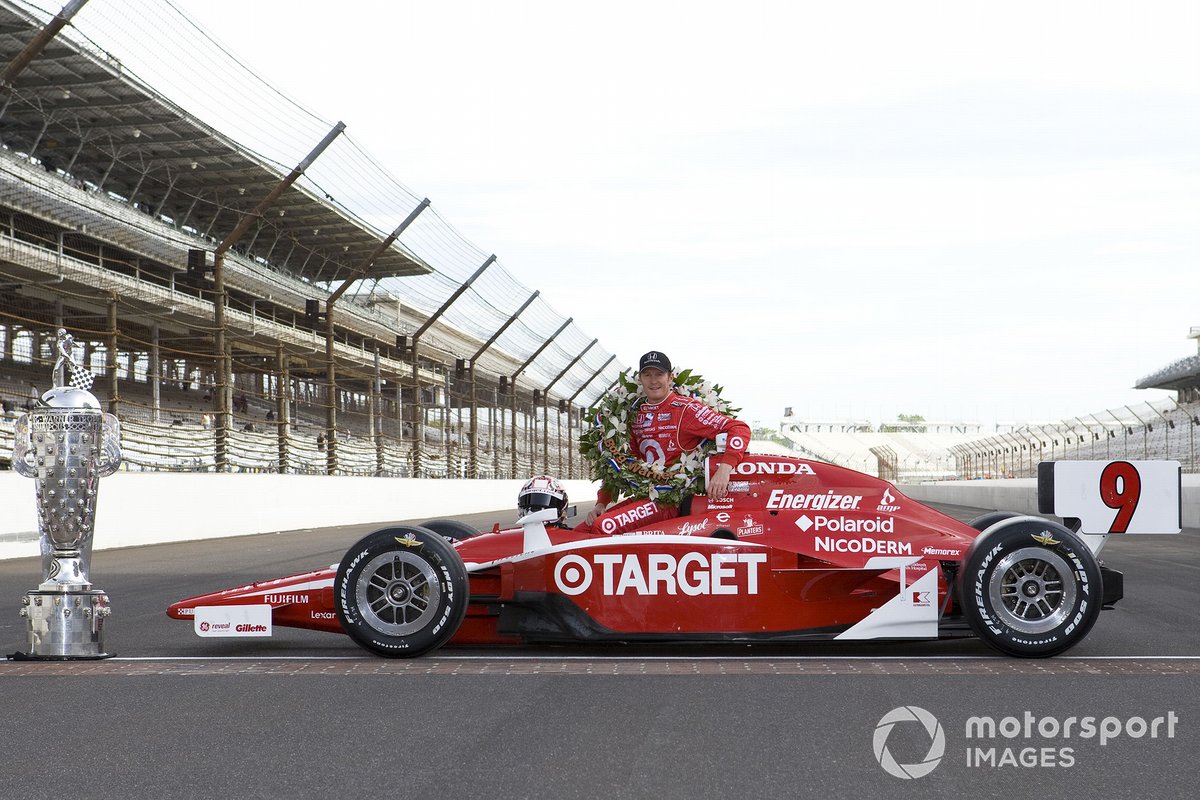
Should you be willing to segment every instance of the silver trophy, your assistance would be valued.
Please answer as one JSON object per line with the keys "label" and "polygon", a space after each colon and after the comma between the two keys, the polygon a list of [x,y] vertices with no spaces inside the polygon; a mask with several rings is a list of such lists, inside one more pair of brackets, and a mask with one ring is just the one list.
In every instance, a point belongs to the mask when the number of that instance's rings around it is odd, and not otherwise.
{"label": "silver trophy", "polygon": [[111,612],[107,593],[92,587],[89,576],[99,478],[113,474],[121,463],[120,426],[116,416],[102,412],[99,400],[89,391],[95,378],[73,359],[74,338],[63,329],[57,331],[58,358],[54,367],[54,386],[42,395],[39,404],[16,422],[13,461],[17,473],[34,478],[41,543],[43,580],[37,589],[26,593],[20,613],[27,620],[28,652],[14,654],[18,658],[66,660],[109,657],[104,644],[105,624]]}

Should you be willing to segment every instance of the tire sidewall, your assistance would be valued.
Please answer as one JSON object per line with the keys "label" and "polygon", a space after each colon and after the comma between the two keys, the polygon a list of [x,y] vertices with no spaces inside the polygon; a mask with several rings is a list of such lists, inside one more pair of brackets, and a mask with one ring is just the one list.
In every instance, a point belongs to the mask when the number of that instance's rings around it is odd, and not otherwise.
{"label": "tire sidewall", "polygon": [[[333,586],[335,610],[343,630],[362,647],[378,655],[395,658],[416,657],[440,647],[454,635],[463,619],[468,601],[468,578],[463,562],[449,542],[434,531],[414,526],[398,526],[380,530],[366,536],[349,549],[339,564]],[[429,622],[421,629],[405,635],[388,634],[374,627],[358,608],[356,588],[365,568],[377,556],[391,552],[404,552],[424,560],[437,576],[440,593],[437,607]]]}
{"label": "tire sidewall", "polygon": [[969,526],[981,532],[994,525],[999,522],[1018,517],[1023,515],[1014,512],[992,511],[978,516],[968,522]]}
{"label": "tire sidewall", "polygon": [[[1025,657],[1047,657],[1063,652],[1081,641],[1093,625],[1101,609],[1103,589],[1098,563],[1089,548],[1071,531],[1059,524],[1037,517],[1015,517],[993,524],[976,538],[965,557],[960,588],[965,618],[978,636],[994,648],[1010,655]],[[1044,549],[1062,558],[1071,570],[1069,578],[1075,582],[1076,598],[1061,623],[1048,631],[1031,633],[1012,628],[995,611],[989,591],[989,586],[999,562],[1010,552],[1031,546]],[[1049,534],[1056,542],[1046,544],[1033,539],[1038,534]]]}
{"label": "tire sidewall", "polygon": [[420,527],[425,528],[439,534],[451,542],[459,541],[479,535],[479,531],[466,523],[452,519],[436,519],[421,523]]}

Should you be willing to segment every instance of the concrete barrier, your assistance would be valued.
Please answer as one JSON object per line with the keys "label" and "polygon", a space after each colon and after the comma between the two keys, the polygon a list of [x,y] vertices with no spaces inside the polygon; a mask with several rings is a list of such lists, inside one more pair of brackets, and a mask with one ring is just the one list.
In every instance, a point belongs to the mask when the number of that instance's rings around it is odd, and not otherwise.
{"label": "concrete barrier", "polygon": [[[945,503],[964,506],[1024,513],[1037,513],[1036,479],[1009,479],[1005,480],[975,480],[899,485],[899,489],[907,496],[920,501]],[[1182,478],[1183,526],[1191,528],[1200,527],[1200,475],[1186,473]]]}
{"label": "concrete barrier", "polygon": [[[100,480],[94,549],[100,549],[352,524],[395,521],[400,519],[446,517],[503,509],[514,509],[522,480],[457,480],[254,474],[119,473]],[[39,555],[39,546],[33,481],[10,472],[0,474],[0,559]],[[563,481],[572,502],[584,510],[594,502],[595,485],[588,481]]]}
{"label": "concrete barrier", "polygon": [[[101,480],[94,547],[100,549],[362,523],[387,522],[399,519],[445,517],[512,508],[523,480],[457,480],[254,474],[119,473]],[[917,500],[1026,513],[1037,512],[1036,481],[1029,479],[942,482],[899,485],[904,494]],[[39,551],[33,481],[10,472],[0,473],[0,559],[35,556]],[[1185,527],[1200,527],[1200,475],[1183,475],[1183,514]],[[585,510],[595,497],[595,484],[587,481],[564,481],[573,503]]]}

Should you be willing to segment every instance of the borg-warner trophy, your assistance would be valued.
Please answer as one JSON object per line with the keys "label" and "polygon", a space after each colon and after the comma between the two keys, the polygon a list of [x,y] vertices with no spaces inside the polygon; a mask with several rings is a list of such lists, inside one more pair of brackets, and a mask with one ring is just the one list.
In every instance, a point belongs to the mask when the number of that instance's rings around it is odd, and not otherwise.
{"label": "borg-warner trophy", "polygon": [[92,587],[89,576],[99,478],[111,475],[121,463],[120,426],[116,416],[102,412],[99,400],[89,391],[95,378],[73,359],[74,338],[61,328],[57,337],[58,358],[54,368],[53,387],[41,395],[39,403],[16,422],[12,466],[21,475],[34,478],[42,558],[43,582],[24,596],[20,613],[27,621],[28,652],[14,654],[15,658],[58,660],[107,658],[113,654],[105,651],[104,634],[110,611],[107,593]]}

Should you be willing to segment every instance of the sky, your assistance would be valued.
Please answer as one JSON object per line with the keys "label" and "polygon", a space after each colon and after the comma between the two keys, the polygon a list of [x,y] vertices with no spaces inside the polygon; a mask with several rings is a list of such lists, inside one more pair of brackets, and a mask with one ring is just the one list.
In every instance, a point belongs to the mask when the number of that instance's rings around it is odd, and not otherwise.
{"label": "sky", "polygon": [[1047,421],[1169,396],[1131,388],[1138,378],[1198,350],[1188,335],[1200,312],[1200,5],[1193,2],[737,2],[381,2],[284,0],[175,0],[178,6],[283,93],[329,119],[344,120],[357,141],[481,250],[496,253],[509,270],[628,365],[651,348],[721,384],[747,421],[775,427],[787,406],[805,418],[891,420],[901,413],[980,422]]}

